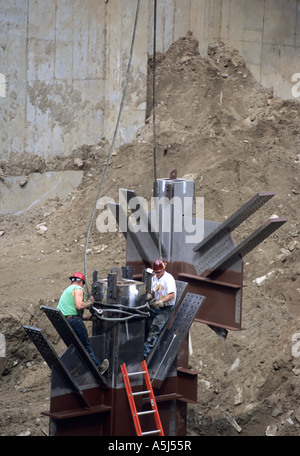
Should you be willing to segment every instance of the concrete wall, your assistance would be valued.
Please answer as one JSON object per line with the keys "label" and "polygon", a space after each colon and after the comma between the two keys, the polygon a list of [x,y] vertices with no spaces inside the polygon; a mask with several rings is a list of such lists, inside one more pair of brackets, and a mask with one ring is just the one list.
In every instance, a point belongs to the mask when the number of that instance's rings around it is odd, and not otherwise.
{"label": "concrete wall", "polygon": [[[0,158],[7,159],[15,153],[26,151],[39,155],[46,159],[57,154],[69,155],[73,149],[85,144],[96,144],[104,135],[111,139],[121,97],[121,91],[124,83],[135,16],[136,2],[129,0],[120,0],[108,3],[102,0],[0,0],[0,71],[5,81],[5,97],[0,97]],[[144,122],[147,64],[147,33],[143,17],[147,22],[148,2],[142,1],[135,50],[132,63],[132,77],[129,86],[129,93],[124,110],[124,120],[120,129],[120,142],[125,142],[136,133],[136,128]]]}
{"label": "concrete wall", "polygon": [[274,87],[275,94],[283,98],[292,98],[292,87],[296,84],[292,80],[293,74],[300,73],[300,0],[159,0],[158,46],[162,50],[167,50],[170,44],[180,36],[191,30],[198,40],[200,53],[204,56],[210,43],[220,40],[237,48],[246,61],[248,67],[260,83],[267,87]]}
{"label": "concrete wall", "polygon": [[[14,154],[24,151],[41,156],[46,159],[57,154],[70,155],[73,149],[85,144],[95,144],[104,136],[111,141],[117,117],[126,73],[136,9],[137,0],[0,0],[0,159],[7,159]],[[205,55],[208,44],[220,39],[238,48],[258,81],[267,87],[274,86],[275,94],[287,98],[292,98],[292,75],[300,72],[300,0],[159,0],[157,15],[157,51],[166,51],[172,42],[190,29],[199,40],[200,54]],[[153,51],[153,0],[141,0],[137,31],[127,95],[122,116],[118,140],[119,144],[129,141],[144,122],[146,105],[146,90],[147,58]]]}
{"label": "concrete wall", "polygon": [[[292,74],[300,72],[300,2],[296,0],[228,0],[223,2],[222,8],[221,39],[235,46],[246,60],[248,66],[258,81],[267,87],[274,86],[274,93],[283,98],[292,98]],[[239,15],[234,18],[237,10]]]}

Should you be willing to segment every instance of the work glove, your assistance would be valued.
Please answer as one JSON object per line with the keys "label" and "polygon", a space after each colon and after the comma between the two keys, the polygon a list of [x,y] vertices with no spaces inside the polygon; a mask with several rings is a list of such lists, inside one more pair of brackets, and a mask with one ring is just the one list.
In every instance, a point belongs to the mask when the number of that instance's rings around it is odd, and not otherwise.
{"label": "work glove", "polygon": [[160,301],[154,301],[156,302],[149,304],[152,306],[150,307],[159,308],[163,308],[164,306],[164,304],[162,300],[158,300]]}
{"label": "work glove", "polygon": [[146,300],[149,301],[153,299],[153,297],[151,293],[147,293]]}
{"label": "work glove", "polygon": [[86,302],[87,306],[87,309],[90,309],[93,305],[94,303],[89,299],[88,298]]}

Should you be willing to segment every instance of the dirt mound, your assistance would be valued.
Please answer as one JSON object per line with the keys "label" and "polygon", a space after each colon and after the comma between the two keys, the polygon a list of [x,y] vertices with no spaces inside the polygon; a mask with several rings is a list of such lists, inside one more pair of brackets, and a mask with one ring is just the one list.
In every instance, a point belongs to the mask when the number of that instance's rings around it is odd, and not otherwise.
{"label": "dirt mound", "polygon": [[[207,326],[194,323],[191,331],[192,351],[189,365],[199,372],[199,403],[189,407],[188,430],[190,435],[298,435],[300,431],[300,411],[297,390],[299,367],[297,348],[299,321],[300,268],[299,263],[299,222],[296,215],[299,208],[299,147],[300,103],[274,97],[272,91],[262,88],[255,80],[237,51],[222,43],[210,45],[207,58],[200,57],[197,40],[190,33],[171,45],[168,51],[157,58],[157,107],[156,111],[157,177],[168,177],[171,170],[176,167],[179,177],[190,176],[196,183],[196,195],[205,197],[205,219],[222,222],[259,191],[275,190],[276,196],[234,232],[236,243],[241,241],[274,214],[287,217],[289,221],[245,258],[243,304],[243,331],[229,333],[226,341],[222,341]],[[54,199],[19,216],[4,215],[0,221],[3,282],[1,313],[1,332],[6,335],[7,353],[6,367],[0,383],[1,395],[0,435],[48,434],[48,420],[39,414],[48,408],[50,391],[49,370],[33,346],[25,337],[22,325],[28,324],[42,328],[59,353],[63,349],[62,342],[48,324],[40,309],[42,303],[52,305],[56,303],[72,269],[83,269],[86,234],[110,145],[103,140],[98,145],[81,147],[66,158],[56,158],[47,163],[29,158],[0,164],[4,175],[22,175],[38,171],[83,169],[84,176],[80,185],[65,202]],[[114,152],[101,195],[118,199],[118,188],[132,188],[138,195],[150,198],[153,184],[153,130],[149,102],[148,121],[132,142]],[[105,277],[111,266],[122,266],[125,262],[125,241],[121,233],[99,233],[96,227],[97,211],[89,240],[87,262],[89,281],[95,268]]]}

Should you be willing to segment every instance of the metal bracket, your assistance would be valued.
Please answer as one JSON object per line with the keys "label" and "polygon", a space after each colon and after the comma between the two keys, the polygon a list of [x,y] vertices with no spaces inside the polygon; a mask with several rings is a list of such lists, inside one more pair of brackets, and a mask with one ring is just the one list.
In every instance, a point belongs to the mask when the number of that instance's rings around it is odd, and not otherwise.
{"label": "metal bracket", "polygon": [[191,325],[205,298],[204,296],[191,293],[187,293],[170,326],[165,332],[154,355],[150,361],[148,367],[153,386],[159,387],[165,379],[179,351],[181,345],[184,339],[187,335]]}
{"label": "metal bracket", "polygon": [[167,330],[169,323],[172,319],[183,297],[188,285],[188,282],[186,282],[177,280],[175,281],[176,285],[176,301],[174,306],[174,310],[171,316],[169,321],[166,325],[161,332],[155,345],[151,350],[147,356],[147,364],[149,364],[158,347],[159,347],[160,341],[163,338],[164,334]]}
{"label": "metal bracket", "polygon": [[74,346],[80,357],[83,361],[86,367],[90,371],[97,382],[97,383],[105,387],[105,383],[96,365],[71,327],[60,311],[57,309],[46,306],[41,306],[41,308],[45,313],[59,334],[68,348],[70,345]]}
{"label": "metal bracket", "polygon": [[200,243],[193,247],[193,251],[199,253],[200,257],[195,265],[196,273],[205,277],[212,274],[215,270],[225,270],[230,266],[239,269],[239,265],[242,257],[248,253],[284,223],[286,222],[286,218],[280,218],[270,219],[267,223],[257,230],[245,240],[237,247],[235,245],[230,233],[270,199],[276,194],[271,191],[267,192],[262,192],[258,193],[253,197],[238,210],[201,241]]}
{"label": "metal bracket", "polygon": [[76,394],[82,406],[86,407],[89,406],[83,395],[83,392],[74,379],[73,379],[68,370],[62,361],[58,356],[49,342],[40,329],[24,325],[23,327],[26,332],[42,356],[48,365],[51,369],[55,367],[67,385],[71,388],[72,392]]}
{"label": "metal bracket", "polygon": [[211,269],[208,275],[210,275],[214,272],[219,270],[223,270],[227,268],[235,261],[239,258],[243,257],[256,247],[259,244],[268,237],[282,225],[288,220],[285,218],[271,218],[263,225],[242,242],[228,254],[209,269]]}
{"label": "metal bracket", "polygon": [[232,231],[248,218],[255,212],[271,198],[275,195],[275,192],[269,191],[271,192],[259,192],[233,214],[224,222],[218,226],[215,230],[203,239],[200,243],[193,247],[193,251],[196,252],[202,250],[207,247],[223,235],[228,232]]}

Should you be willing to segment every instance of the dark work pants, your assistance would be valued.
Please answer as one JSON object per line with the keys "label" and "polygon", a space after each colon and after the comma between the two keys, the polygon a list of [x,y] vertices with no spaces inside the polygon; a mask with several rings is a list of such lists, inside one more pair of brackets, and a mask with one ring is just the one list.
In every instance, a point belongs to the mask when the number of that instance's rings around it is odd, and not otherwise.
{"label": "dark work pants", "polygon": [[96,356],[92,348],[91,344],[89,340],[88,333],[85,325],[81,317],[79,316],[73,316],[72,318],[68,318],[68,322],[80,340],[91,357],[98,367],[99,367],[100,363],[99,359]]}
{"label": "dark work pants", "polygon": [[[156,309],[150,308],[150,315],[149,319],[146,323],[146,340],[144,344],[144,357],[146,357],[157,341],[159,335],[168,321],[169,321],[170,317],[174,310],[174,306],[169,306],[165,307]],[[149,329],[149,320],[151,325]]]}

